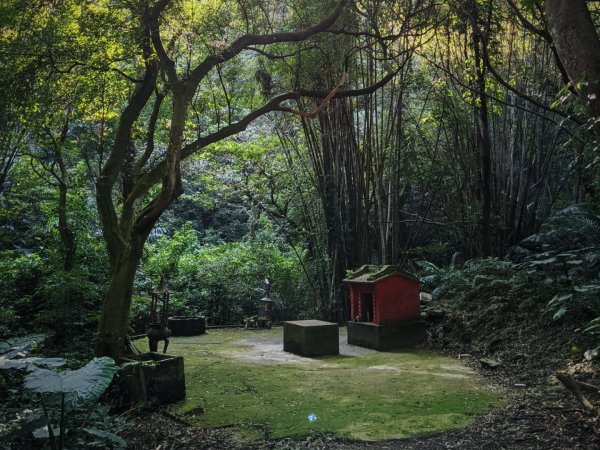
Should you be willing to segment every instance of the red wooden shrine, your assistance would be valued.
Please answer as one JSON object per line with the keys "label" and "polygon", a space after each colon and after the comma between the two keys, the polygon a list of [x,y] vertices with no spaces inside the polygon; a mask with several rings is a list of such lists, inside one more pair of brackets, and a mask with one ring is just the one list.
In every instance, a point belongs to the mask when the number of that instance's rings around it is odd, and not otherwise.
{"label": "red wooden shrine", "polygon": [[420,318],[419,282],[416,278],[401,271],[396,266],[388,265],[381,266],[365,265],[358,269],[349,277],[344,280],[348,285],[350,290],[350,302],[351,320],[355,322],[369,322],[379,325],[388,325],[404,321],[416,320]]}

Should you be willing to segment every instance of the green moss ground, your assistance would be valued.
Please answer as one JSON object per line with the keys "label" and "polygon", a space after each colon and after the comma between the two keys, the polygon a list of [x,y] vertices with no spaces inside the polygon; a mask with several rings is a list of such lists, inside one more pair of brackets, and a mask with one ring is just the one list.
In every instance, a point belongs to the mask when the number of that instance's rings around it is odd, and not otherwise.
{"label": "green moss ground", "polygon": [[385,353],[359,349],[358,354],[316,358],[303,358],[284,353],[277,344],[282,342],[282,328],[268,330],[211,330],[203,336],[172,339],[168,353],[185,356],[187,399],[176,407],[176,412],[182,414],[201,406],[205,413],[186,417],[194,424],[203,427],[232,427],[245,438],[262,437],[278,438],[305,435],[315,432],[332,432],[363,440],[395,439],[466,426],[474,417],[502,404],[503,400],[499,393],[483,385],[476,374],[456,360],[427,352],[407,352]]}

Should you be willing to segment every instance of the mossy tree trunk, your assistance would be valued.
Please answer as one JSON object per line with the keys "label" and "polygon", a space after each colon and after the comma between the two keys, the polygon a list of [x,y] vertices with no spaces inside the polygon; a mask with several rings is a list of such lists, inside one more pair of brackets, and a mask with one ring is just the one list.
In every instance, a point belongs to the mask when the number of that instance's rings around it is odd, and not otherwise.
{"label": "mossy tree trunk", "polygon": [[95,353],[99,355],[110,355],[117,358],[123,352],[125,343],[124,339],[128,324],[129,312],[132,296],[132,288],[136,272],[142,253],[144,243],[142,239],[136,239],[136,242],[128,246],[119,256],[115,262],[111,277],[110,283],[106,291],[99,325]]}

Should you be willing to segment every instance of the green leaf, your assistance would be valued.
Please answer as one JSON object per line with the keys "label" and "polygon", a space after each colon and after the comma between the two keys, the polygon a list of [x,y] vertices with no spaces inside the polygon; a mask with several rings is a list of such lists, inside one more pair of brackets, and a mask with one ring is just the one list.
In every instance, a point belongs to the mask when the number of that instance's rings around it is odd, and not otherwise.
{"label": "green leaf", "polygon": [[548,306],[552,306],[563,302],[572,298],[574,294],[557,294],[548,302]]}
{"label": "green leaf", "polygon": [[[49,439],[50,435],[48,427],[52,425],[48,424],[47,425],[39,428],[33,431],[32,432],[33,436],[38,439]],[[59,426],[52,426],[53,436],[57,437],[61,435],[61,431]],[[69,430],[65,429],[65,434]]]}
{"label": "green leaf", "polygon": [[530,264],[532,266],[544,265],[548,265],[556,262],[557,260],[557,258],[556,257],[552,257],[547,259],[541,260],[532,261]]}
{"label": "green leaf", "polygon": [[113,359],[107,357],[95,358],[82,368],[77,370],[60,373],[52,370],[37,368],[25,378],[25,386],[32,391],[42,394],[65,394],[65,406],[68,408],[76,408],[81,405],[92,401],[96,401],[104,392],[110,383],[117,369]]}
{"label": "green leaf", "polygon": [[580,286],[575,286],[574,289],[576,292],[583,293],[596,290],[600,288],[600,285],[584,285]]}
{"label": "green leaf", "polygon": [[94,436],[102,439],[109,440],[120,446],[125,447],[128,443],[116,434],[111,432],[94,428],[83,428],[83,432],[84,431]]}
{"label": "green leaf", "polygon": [[34,412],[30,413],[19,422],[17,424],[9,423],[4,429],[0,430],[0,442],[9,442],[17,437],[26,435],[33,432],[37,429],[44,426],[48,423],[48,418],[44,415],[43,415]]}
{"label": "green leaf", "polygon": [[560,319],[566,314],[567,310],[565,307],[561,307],[554,315],[552,319],[556,321]]}
{"label": "green leaf", "polygon": [[25,369],[29,371],[35,370],[35,366],[59,367],[66,364],[66,360],[63,358],[42,358],[36,357],[16,359],[11,359],[0,357],[0,369],[9,369],[13,368],[20,369]]}
{"label": "green leaf", "polygon": [[593,334],[597,334],[600,329],[600,324],[596,324],[588,326],[582,330],[583,332]]}

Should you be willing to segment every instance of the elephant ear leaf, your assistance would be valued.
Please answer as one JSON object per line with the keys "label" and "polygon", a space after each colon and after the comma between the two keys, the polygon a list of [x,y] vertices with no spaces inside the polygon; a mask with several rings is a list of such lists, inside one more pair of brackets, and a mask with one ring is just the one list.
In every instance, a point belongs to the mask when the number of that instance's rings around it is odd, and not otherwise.
{"label": "elephant ear leaf", "polygon": [[35,368],[25,379],[25,387],[35,392],[45,394],[64,393],[63,386],[63,375],[52,370],[40,368]]}
{"label": "elephant ear leaf", "polygon": [[97,400],[108,387],[117,369],[114,360],[108,357],[95,358],[86,365],[80,369],[61,373],[46,369],[37,368],[25,378],[25,386],[32,391],[42,394],[65,394],[65,407],[70,408],[75,408],[83,404]]}

